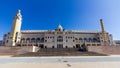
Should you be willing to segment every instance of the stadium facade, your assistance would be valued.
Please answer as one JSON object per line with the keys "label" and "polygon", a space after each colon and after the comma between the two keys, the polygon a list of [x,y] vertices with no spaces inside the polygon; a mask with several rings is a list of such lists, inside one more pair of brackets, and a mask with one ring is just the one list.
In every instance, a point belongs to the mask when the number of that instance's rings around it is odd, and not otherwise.
{"label": "stadium facade", "polygon": [[100,21],[102,30],[100,31],[92,31],[76,30],[65,30],[61,25],[57,25],[59,26],[54,30],[21,30],[22,17],[21,12],[19,9],[13,20],[13,22],[12,26],[11,31],[4,35],[3,40],[3,45],[8,46],[35,46],[33,45],[38,46],[42,48],[79,48],[79,47],[84,45],[87,46],[100,46],[105,45],[106,42],[107,44],[108,45],[113,45],[113,40],[112,35],[105,31],[104,28],[102,18]]}

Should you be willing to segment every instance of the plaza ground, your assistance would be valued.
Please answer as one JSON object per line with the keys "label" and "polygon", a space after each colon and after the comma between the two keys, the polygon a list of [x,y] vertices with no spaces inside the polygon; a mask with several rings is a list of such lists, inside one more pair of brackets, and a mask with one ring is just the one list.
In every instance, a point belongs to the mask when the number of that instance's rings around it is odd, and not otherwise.
{"label": "plaza ground", "polygon": [[17,64],[19,63],[11,64],[13,63],[7,64],[0,64],[0,67],[3,68],[120,68],[120,64],[119,66],[120,62],[82,62],[72,63],[66,62],[68,63],[21,63]]}
{"label": "plaza ground", "polygon": [[[0,66],[1,68],[120,68],[120,65],[119,64],[120,64],[120,60],[119,59],[120,59],[120,56],[115,56],[115,55],[114,56],[103,56],[101,57],[101,56],[91,56],[91,57],[90,56],[78,56],[76,57],[76,56],[70,56],[70,57],[68,56],[67,57],[59,56],[59,57],[26,57],[26,58],[22,57],[22,58],[19,58],[17,57],[15,58],[14,57],[12,58],[8,56],[8,57],[7,56],[2,56],[0,57]],[[48,60],[48,59],[53,59],[53,60],[56,60],[56,58],[59,60],[59,59],[63,60],[64,59],[65,60],[64,58],[70,58],[70,59],[79,58],[79,59],[84,59],[83,61],[80,61],[78,60],[77,62],[69,62],[67,59],[66,62],[63,62],[63,61],[52,62],[51,60]],[[37,62],[40,61],[40,60],[35,60],[35,59],[47,59],[47,61],[46,62]],[[92,59],[98,60],[97,61],[92,61]],[[3,62],[2,60],[5,60],[5,62]],[[109,58],[109,60],[105,58]],[[85,61],[85,59],[89,61]],[[29,60],[33,59],[32,61]],[[91,60],[88,60],[88,59],[91,59]],[[28,62],[28,59],[30,62]],[[103,60],[103,61],[100,61],[100,60]],[[111,59],[113,59],[112,61]],[[117,61],[117,59],[119,60]],[[19,62],[18,60],[20,60]],[[43,61],[43,60],[41,60],[41,61]],[[10,61],[10,60],[12,60]],[[23,61],[23,60],[25,60]],[[96,59],[95,59],[96,58]],[[34,61],[33,60],[34,60]],[[68,62],[67,61],[68,61]],[[90,62],[91,61],[91,62]]]}

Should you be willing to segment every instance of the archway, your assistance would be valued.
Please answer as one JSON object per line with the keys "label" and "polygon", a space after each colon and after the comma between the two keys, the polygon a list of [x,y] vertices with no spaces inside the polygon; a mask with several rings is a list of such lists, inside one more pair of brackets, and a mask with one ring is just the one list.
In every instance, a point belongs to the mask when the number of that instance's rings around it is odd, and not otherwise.
{"label": "archway", "polygon": [[40,44],[39,46],[40,48],[44,48],[44,44]]}
{"label": "archway", "polygon": [[80,44],[76,44],[76,48],[80,48]]}
{"label": "archway", "polygon": [[87,46],[86,48],[85,44],[82,44],[80,47],[79,51],[86,52],[87,50]]}

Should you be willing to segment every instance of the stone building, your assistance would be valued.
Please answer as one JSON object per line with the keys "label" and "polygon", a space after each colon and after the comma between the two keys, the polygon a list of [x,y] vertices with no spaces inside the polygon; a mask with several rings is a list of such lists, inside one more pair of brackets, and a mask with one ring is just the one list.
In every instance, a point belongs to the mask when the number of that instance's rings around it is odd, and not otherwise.
{"label": "stone building", "polygon": [[[12,26],[11,31],[4,35],[3,40],[3,44],[6,46],[31,46],[35,45],[40,47],[43,48],[79,48],[79,47],[84,45],[89,46],[99,46],[104,45],[104,38],[102,34],[102,31],[92,31],[76,30],[65,30],[61,25],[57,25],[59,26],[55,29],[53,30],[21,30],[22,16],[20,10],[18,10],[18,11],[14,18]],[[113,40],[112,35],[107,32],[104,32],[106,39],[108,45],[113,45]]]}

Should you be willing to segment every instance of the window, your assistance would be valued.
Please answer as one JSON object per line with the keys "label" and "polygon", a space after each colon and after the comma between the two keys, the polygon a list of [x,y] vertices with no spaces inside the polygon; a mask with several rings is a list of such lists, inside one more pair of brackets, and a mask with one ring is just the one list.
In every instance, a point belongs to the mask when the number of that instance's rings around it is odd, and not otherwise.
{"label": "window", "polygon": [[30,38],[28,38],[25,40],[29,43],[30,42]]}
{"label": "window", "polygon": [[85,43],[87,40],[87,38],[84,38]]}
{"label": "window", "polygon": [[52,48],[55,48],[53,45]]}
{"label": "window", "polygon": [[57,39],[57,42],[63,42],[63,39]]}
{"label": "window", "polygon": [[25,38],[22,38],[21,41],[23,43],[25,43]]}
{"label": "window", "polygon": [[63,48],[63,44],[57,44],[57,48]]}
{"label": "window", "polygon": [[44,47],[47,48],[47,46]]}
{"label": "window", "polygon": [[63,42],[63,37],[62,36],[58,36],[57,38],[57,42]]}
{"label": "window", "polygon": [[41,42],[44,42],[44,38],[41,38]]}
{"label": "window", "polygon": [[31,41],[31,43],[35,43],[35,38],[32,38]]}
{"label": "window", "polygon": [[68,48],[68,46],[65,47]]}
{"label": "window", "polygon": [[44,41],[47,42],[47,40]]}
{"label": "window", "polygon": [[92,42],[93,41],[92,38],[89,38],[89,42]]}
{"label": "window", "polygon": [[75,42],[75,40],[72,41]]}
{"label": "window", "polygon": [[57,38],[64,38],[62,36],[58,36]]}
{"label": "window", "polygon": [[78,40],[78,38],[75,38],[75,40]]}
{"label": "window", "polygon": [[95,38],[93,38],[93,42],[97,42],[97,39]]}
{"label": "window", "polygon": [[82,38],[79,38],[79,40],[82,40]]}
{"label": "window", "polygon": [[36,42],[40,42],[40,38],[38,38],[37,37]]}

